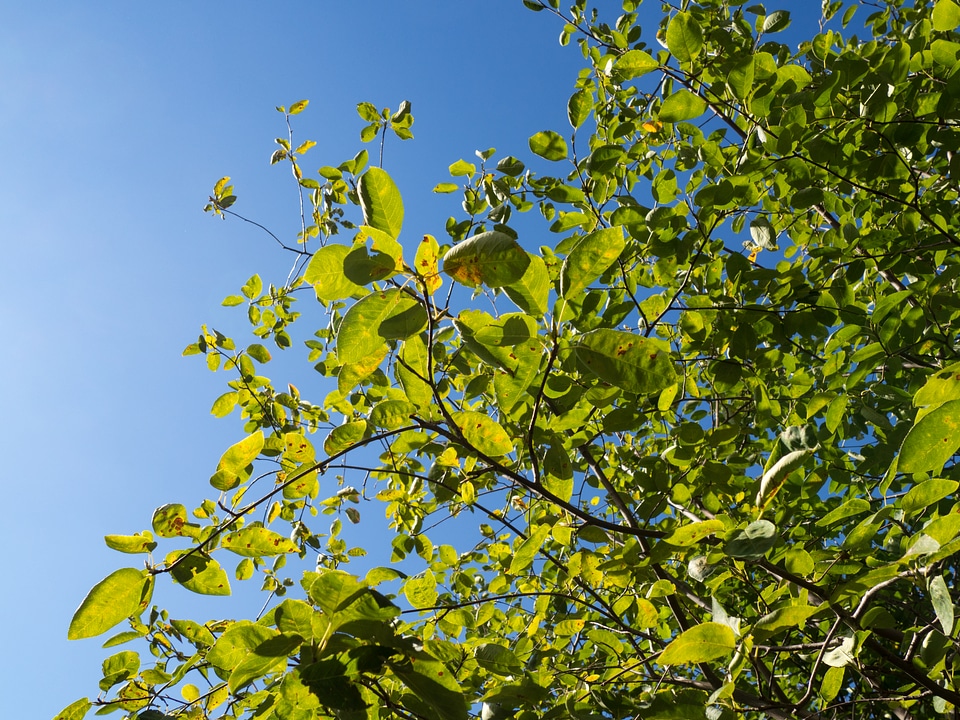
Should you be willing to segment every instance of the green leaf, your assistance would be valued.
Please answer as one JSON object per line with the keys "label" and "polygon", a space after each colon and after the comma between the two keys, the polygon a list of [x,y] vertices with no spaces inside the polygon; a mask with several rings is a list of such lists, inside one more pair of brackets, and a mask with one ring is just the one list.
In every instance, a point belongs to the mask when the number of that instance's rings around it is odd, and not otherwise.
{"label": "green leaf", "polygon": [[179,551],[168,557],[168,564],[176,563],[170,572],[174,580],[192,592],[205,595],[224,596],[230,595],[231,591],[227,574],[217,562],[210,557],[197,552],[187,555]]}
{"label": "green leaf", "polygon": [[74,614],[68,630],[68,639],[73,640],[94,637],[105,632],[128,617],[139,614],[143,594],[148,580],[143,571],[132,568],[124,568],[113,572],[93,587],[84,599]]}
{"label": "green leaf", "polygon": [[764,520],[759,520],[751,523],[726,543],[724,551],[728,556],[736,558],[753,558],[762,556],[773,547],[778,538],[776,528],[771,522]]}
{"label": "green leaf", "polygon": [[373,425],[390,430],[394,430],[411,424],[411,418],[417,414],[417,407],[411,402],[404,400],[387,400],[375,405],[370,414],[370,421]]}
{"label": "green leaf", "polygon": [[511,301],[526,313],[538,317],[542,316],[547,312],[551,284],[546,265],[543,260],[538,256],[528,253],[529,262],[521,278],[503,287],[503,291]]}
{"label": "green leaf", "polygon": [[952,400],[938,406],[930,412],[924,415],[909,431],[904,439],[901,449],[898,467],[899,471],[906,473],[939,472],[960,446],[960,400]]}
{"label": "green leaf", "polygon": [[574,487],[574,479],[573,466],[569,456],[562,445],[551,445],[546,452],[542,466],[542,474],[541,481],[545,490],[565,502],[569,502],[572,498]]}
{"label": "green leaf", "polygon": [[474,651],[474,656],[478,664],[486,670],[500,676],[520,675],[524,672],[522,663],[512,651],[502,645],[493,642],[489,642],[478,645]]}
{"label": "green leaf", "polygon": [[458,282],[472,288],[477,287],[482,284],[494,288],[513,284],[522,281],[531,262],[530,257],[513,237],[498,231],[488,231],[471,237],[459,243],[446,253],[443,259],[443,271]]}
{"label": "green leaf", "polygon": [[88,698],[83,698],[72,703],[57,714],[53,720],[82,720],[93,705]]}
{"label": "green leaf", "polygon": [[524,539],[515,550],[508,572],[510,575],[517,575],[525,571],[533,562],[536,556],[546,539],[550,535],[551,528],[548,524],[543,523],[536,526],[535,530]]}
{"label": "green leaf", "polygon": [[668,345],[661,340],[615,330],[599,329],[578,336],[574,345],[578,359],[594,374],[602,380],[630,392],[641,394],[651,394],[659,392],[677,382],[677,374]]}
{"label": "green leaf", "polygon": [[348,422],[333,429],[329,434],[325,440],[323,446],[325,453],[329,456],[335,456],[363,439],[366,434],[367,426],[367,421],[362,419],[360,420]]}
{"label": "green leaf", "polygon": [[960,8],[954,0],[937,0],[933,10],[931,18],[933,23],[934,30],[939,31],[955,31],[960,24]]}
{"label": "green leaf", "polygon": [[510,437],[499,423],[483,413],[472,411],[459,411],[451,414],[452,420],[460,429],[466,442],[481,453],[490,457],[499,457],[513,452],[514,447]]}
{"label": "green leaf", "polygon": [[644,75],[657,69],[660,65],[650,54],[642,50],[634,49],[620,55],[615,62],[612,69],[612,76],[616,82],[625,82]]}
{"label": "green leaf", "polygon": [[593,97],[591,93],[584,89],[579,89],[570,97],[567,106],[567,113],[569,122],[574,129],[579,128],[586,121],[593,109]]}
{"label": "green leaf", "polygon": [[372,166],[359,178],[357,188],[364,219],[364,224],[385,232],[395,239],[399,237],[403,225],[404,211],[399,190],[389,175],[382,169]]}
{"label": "green leaf", "polygon": [[[448,169],[451,176],[454,177],[464,176],[469,179],[476,173],[476,166],[462,159],[461,159],[450,165]],[[457,189],[456,185],[453,189]]]}
{"label": "green leaf", "polygon": [[947,479],[932,479],[921,482],[910,489],[901,501],[901,507],[904,513],[908,515],[920,510],[924,510],[938,501],[955,493],[960,484],[956,481]]}
{"label": "green leaf", "polygon": [[792,605],[777,609],[763,616],[755,622],[753,631],[760,637],[771,637],[782,630],[802,626],[807,619],[817,612],[819,608],[808,605]]}
{"label": "green leaf", "polygon": [[145,531],[131,536],[115,535],[107,535],[104,539],[108,547],[120,552],[133,554],[150,552],[155,549],[157,545],[154,541],[153,536],[150,532]]}
{"label": "green leaf", "polygon": [[710,520],[695,522],[679,527],[663,539],[663,542],[680,547],[687,547],[700,542],[707,537],[723,531],[725,527],[724,523],[718,519],[710,519]]}
{"label": "green leaf", "polygon": [[230,691],[235,693],[253,681],[270,674],[281,672],[286,668],[290,656],[294,654],[302,643],[302,637],[291,635],[276,635],[258,644],[232,671],[228,680]]}
{"label": "green leaf", "polygon": [[[427,712],[417,714],[426,717],[434,717],[438,720],[467,720],[468,716],[467,704],[454,675],[443,663],[431,659],[417,657],[415,663],[400,663],[388,660],[388,664],[393,674],[399,678],[427,707]],[[428,712],[431,707],[435,714]]]}
{"label": "green leaf", "polygon": [[238,391],[231,391],[224,394],[217,398],[211,409],[211,413],[216,417],[225,417],[231,413],[238,403],[239,395]]}
{"label": "green leaf", "polygon": [[553,161],[558,161],[566,158],[568,151],[566,143],[562,136],[552,130],[538,132],[529,139],[529,145],[532,152],[545,159]]}
{"label": "green leaf", "polygon": [[424,573],[407,579],[403,586],[404,595],[411,606],[417,609],[424,609],[434,607],[438,599],[437,581],[433,572],[428,569]]}
{"label": "green leaf", "polygon": [[752,54],[748,56],[738,59],[727,75],[727,83],[734,96],[742,100],[746,99],[749,95],[753,87],[754,79],[754,71],[755,63]]}
{"label": "green leaf", "polygon": [[661,107],[658,119],[662,122],[674,123],[695,118],[703,114],[707,106],[706,101],[698,95],[686,89],[681,89],[666,98]]}
{"label": "green leaf", "polygon": [[954,605],[948,588],[942,575],[937,575],[929,581],[929,590],[931,602],[944,633],[949,638],[952,634],[954,623]]}
{"label": "green leaf", "polygon": [[764,474],[761,480],[760,488],[756,498],[756,504],[761,512],[766,508],[779,491],[788,477],[793,471],[802,466],[808,457],[812,454],[812,450],[805,449],[787,453],[782,457],[768,470]]}
{"label": "green leaf", "polygon": [[788,27],[790,23],[790,13],[785,10],[775,10],[765,17],[762,26],[762,33],[776,33]]}
{"label": "green leaf", "polygon": [[264,527],[246,527],[222,537],[221,544],[223,548],[242,556],[251,557],[258,557],[278,555],[286,553],[295,553],[299,551],[298,546],[289,539]]}
{"label": "green leaf", "polygon": [[560,276],[560,292],[562,297],[568,298],[577,296],[614,264],[625,248],[624,232],[622,225],[599,230],[584,236],[576,243],[563,263]]}
{"label": "green leaf", "polygon": [[278,637],[279,633],[274,629],[246,621],[240,621],[233,624],[224,631],[207,654],[206,659],[214,667],[227,672],[231,672],[235,669],[257,648]]}
{"label": "green leaf", "polygon": [[347,277],[345,270],[346,260],[354,248],[337,244],[329,244],[316,251],[304,273],[304,280],[313,286],[318,300],[329,302],[347,298],[364,291],[363,286],[354,282]]}
{"label": "green leaf", "polygon": [[666,647],[657,660],[660,665],[694,664],[711,661],[731,654],[736,646],[736,639],[733,630],[727,625],[714,622],[706,622],[684,631]]}
{"label": "green leaf", "polygon": [[405,338],[415,334],[426,326],[426,314],[421,304],[397,288],[392,288],[385,291],[372,293],[358,301],[349,309],[344,317],[337,334],[337,354],[341,362],[348,364],[357,363],[379,351],[388,340]]}
{"label": "green leaf", "polygon": [[232,446],[223,454],[218,464],[217,470],[239,475],[258,457],[264,445],[264,439],[263,432],[258,430]]}
{"label": "green leaf", "polygon": [[681,63],[689,62],[699,54],[703,45],[703,36],[700,28],[696,20],[690,13],[680,12],[671,19],[666,29],[666,43],[669,51]]}

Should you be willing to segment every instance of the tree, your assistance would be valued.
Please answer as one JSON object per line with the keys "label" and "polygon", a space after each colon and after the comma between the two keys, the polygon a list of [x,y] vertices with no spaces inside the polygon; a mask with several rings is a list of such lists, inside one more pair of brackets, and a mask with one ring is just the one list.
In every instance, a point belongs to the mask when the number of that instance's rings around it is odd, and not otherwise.
{"label": "tree", "polygon": [[[363,141],[380,140],[380,162],[372,165],[366,150],[310,179],[300,168],[312,143],[281,139],[272,161],[291,166],[307,206],[293,273],[279,285],[252,276],[225,305],[245,306],[257,341],[243,346],[207,327],[185,351],[232,378],[212,413],[242,416],[244,436],[224,452],[210,481],[215,495],[191,511],[177,502],[155,510],[150,531],[105,538],[119,552],[147,553],[147,569],[120,568],[91,589],[70,624],[70,638],[92,637],[127,622],[105,645],[138,642],[150,656],[123,649],[105,660],[101,699],[76,701],[57,718],[77,720],[95,706],[145,720],[188,718],[504,718],[933,717],[960,706],[955,596],[960,527],[956,454],[960,446],[960,219],[956,211],[960,165],[960,6],[954,1],[823,2],[821,32],[794,48],[786,44],[791,15],[729,0],[667,4],[655,38],[641,33],[635,0],[610,22],[580,0],[564,10],[557,0],[523,0],[526,7],[561,18],[561,43],[576,39],[586,65],[567,104],[570,128],[536,133],[526,160],[481,151],[478,164],[458,160],[437,193],[462,193],[464,215],[447,220],[448,238],[403,234],[403,199],[381,160],[387,134],[412,138],[410,104],[393,112],[362,103]],[[270,600],[261,616],[242,620],[175,619],[151,604],[152,585],[166,576],[194,593],[230,594],[226,565],[234,554],[239,582],[259,575]],[[311,400],[262,376],[270,342],[287,351],[304,323],[310,325],[309,361],[333,389]],[[363,528],[380,505],[394,534],[390,552],[358,575],[347,522]],[[221,179],[206,209],[234,216],[232,185]],[[307,106],[303,101],[281,110],[288,123]],[[850,24],[864,16],[865,40]]]}

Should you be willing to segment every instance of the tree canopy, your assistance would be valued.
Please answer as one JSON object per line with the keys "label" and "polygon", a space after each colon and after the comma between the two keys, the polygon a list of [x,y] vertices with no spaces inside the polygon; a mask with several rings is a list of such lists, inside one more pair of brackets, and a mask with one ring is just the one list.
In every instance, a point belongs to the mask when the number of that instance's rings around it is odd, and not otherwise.
{"label": "tree canopy", "polygon": [[[960,172],[960,5],[954,0],[823,1],[820,32],[797,43],[788,11],[729,0],[665,3],[658,27],[640,29],[637,0],[623,0],[620,17],[605,17],[582,1],[522,0],[529,9],[560,20],[561,43],[577,46],[585,61],[566,104],[570,127],[543,129],[512,155],[487,150],[455,163],[434,191],[463,197],[440,239],[403,225],[405,204],[383,158],[383,144],[412,138],[413,109],[358,105],[366,150],[312,174],[304,163],[313,142],[280,137],[271,162],[292,168],[304,206],[300,235],[277,241],[296,255],[291,275],[267,283],[255,275],[223,303],[246,311],[254,337],[242,343],[206,327],[186,350],[228,379],[211,412],[242,417],[242,430],[211,471],[211,496],[194,509],[175,501],[155,510],[148,530],[104,538],[111,549],[146,556],[145,567],[122,567],[92,587],[69,624],[70,639],[94,637],[121,626],[104,647],[126,647],[105,658],[99,698],[77,700],[56,718],[78,720],[94,708],[144,720],[175,718],[486,720],[519,719],[936,717],[960,706],[955,585],[960,532],[956,454],[960,446],[960,217],[956,211]],[[151,603],[154,582],[170,580],[195,594],[230,595],[231,583],[260,582],[268,600],[258,617],[230,619],[177,619]],[[304,360],[301,379],[269,380],[270,345]],[[234,188],[224,177],[215,186],[206,210],[236,216]],[[387,552],[358,541],[380,531],[383,515],[393,537]],[[291,129],[306,100],[278,109]],[[323,398],[300,393],[322,377]]]}

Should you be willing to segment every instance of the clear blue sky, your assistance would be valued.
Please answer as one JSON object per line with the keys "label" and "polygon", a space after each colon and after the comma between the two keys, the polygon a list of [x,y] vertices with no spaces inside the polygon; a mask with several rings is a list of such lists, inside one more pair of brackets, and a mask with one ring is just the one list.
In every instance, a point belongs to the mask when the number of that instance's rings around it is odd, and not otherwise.
{"label": "clear blue sky", "polygon": [[[6,375],[0,435],[5,461],[1,541],[6,563],[0,603],[0,690],[5,718],[49,718],[78,697],[96,695],[104,651],[97,640],[67,643],[66,628],[86,590],[115,568],[141,561],[106,549],[102,536],[148,529],[153,508],[175,500],[193,508],[210,490],[207,480],[224,448],[241,437],[238,419],[216,420],[208,412],[228,377],[209,373],[199,359],[179,357],[203,322],[243,337],[243,313],[219,307],[254,272],[282,283],[290,260],[262,232],[235,220],[220,222],[201,212],[212,185],[222,175],[231,175],[240,199],[235,209],[289,240],[300,226],[295,191],[286,166],[268,167],[274,137],[286,132],[275,106],[308,97],[311,107],[297,120],[296,137],[319,142],[303,163],[308,170],[342,161],[360,150],[355,104],[363,100],[395,108],[403,98],[413,102],[415,141],[389,143],[385,163],[405,198],[409,238],[427,231],[442,239],[445,218],[458,212],[456,197],[430,194],[452,161],[493,145],[503,154],[527,155],[527,138],[539,129],[567,129],[565,106],[582,60],[577,49],[558,46],[559,21],[524,9],[519,0],[367,2],[77,2],[34,0],[7,4],[0,27],[0,241],[5,297]],[[161,581],[155,599],[183,615],[238,616],[230,601],[196,598]]]}
{"label": "clear blue sky", "polygon": [[[219,307],[254,271],[282,283],[289,260],[264,234],[235,220],[221,222],[201,212],[212,185],[221,175],[232,175],[240,199],[236,209],[289,240],[299,225],[294,187],[286,166],[268,167],[274,137],[286,133],[276,105],[311,99],[294,131],[319,143],[306,157],[306,168],[338,163],[360,150],[358,101],[396,108],[402,98],[413,101],[415,140],[388,145],[385,163],[406,197],[408,233],[443,234],[443,221],[457,210],[455,196],[435,197],[429,192],[455,160],[491,146],[517,154],[526,152],[526,139],[539,129],[565,127],[565,104],[581,61],[577,50],[558,47],[558,22],[524,9],[519,0],[428,2],[75,3],[40,0],[6,6],[0,32],[0,153],[0,237],[4,278],[7,376],[0,436],[5,457],[4,518],[0,531],[7,564],[0,599],[0,685],[5,717],[49,718],[77,697],[96,695],[104,651],[97,639],[68,643],[65,629],[87,589],[115,568],[142,562],[106,549],[102,536],[148,529],[153,508],[175,500],[194,507],[210,489],[207,480],[224,448],[241,437],[238,419],[216,420],[208,412],[227,378],[180,354],[204,321],[238,334],[245,331],[243,313]],[[199,599],[162,581],[156,599],[188,613],[211,617],[240,615],[230,602]]]}

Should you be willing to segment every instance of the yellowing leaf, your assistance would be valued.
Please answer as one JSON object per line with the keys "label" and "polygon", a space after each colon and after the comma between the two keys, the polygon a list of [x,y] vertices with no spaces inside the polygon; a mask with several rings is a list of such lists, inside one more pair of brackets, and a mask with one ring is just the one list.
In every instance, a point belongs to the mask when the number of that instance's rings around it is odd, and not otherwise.
{"label": "yellowing leaf", "polygon": [[446,253],[443,259],[443,271],[456,281],[469,287],[477,287],[482,284],[491,287],[500,287],[518,282],[522,279],[530,262],[529,256],[512,236],[498,231],[490,231],[475,235],[459,243]]}
{"label": "yellowing leaf", "polygon": [[405,596],[412,606],[417,609],[421,609],[433,607],[436,603],[438,596],[436,577],[432,571],[428,569],[423,574],[410,578],[404,583],[403,590]]}
{"label": "yellowing leaf", "polygon": [[263,527],[247,527],[224,536],[221,542],[223,548],[242,556],[249,557],[257,557],[277,555],[298,552],[298,546],[289,539],[275,532]]}
{"label": "yellowing leaf", "polygon": [[572,249],[561,267],[560,284],[561,295],[566,298],[581,294],[591,283],[602,275],[617,260],[625,246],[624,233],[622,225],[599,230],[589,234],[580,239]]}
{"label": "yellowing leaf", "polygon": [[736,640],[733,630],[727,625],[714,622],[706,622],[686,630],[674,639],[665,649],[658,659],[660,665],[694,664],[714,660],[729,655],[736,648]]}
{"label": "yellowing leaf", "polygon": [[673,545],[684,547],[693,545],[708,537],[724,530],[724,523],[718,519],[711,519],[705,521],[695,522],[676,528],[672,533],[663,539],[663,542]]}
{"label": "yellowing leaf", "polygon": [[452,413],[452,419],[460,429],[466,441],[480,452],[491,457],[496,457],[508,454],[514,450],[513,444],[509,436],[500,424],[483,413],[472,411],[462,411]]}
{"label": "yellowing leaf", "polygon": [[222,456],[218,464],[217,470],[239,475],[243,472],[245,468],[255,460],[264,446],[264,439],[263,432],[259,430],[229,448]]}
{"label": "yellowing leaf", "polygon": [[73,640],[94,637],[105,632],[126,618],[139,613],[142,596],[144,592],[147,579],[143,571],[132,568],[124,568],[113,572],[93,587],[84,599],[74,614],[68,630],[68,639]]}
{"label": "yellowing leaf", "polygon": [[200,594],[220,596],[230,595],[230,587],[227,575],[218,562],[207,556],[197,552],[187,555],[180,551],[176,551],[167,557],[167,563],[173,566],[170,572],[175,581],[193,592]]}
{"label": "yellowing leaf", "polygon": [[414,273],[421,278],[428,295],[432,295],[442,284],[442,279],[439,273],[439,244],[433,236],[424,234],[423,239],[417,248],[414,264]]}

